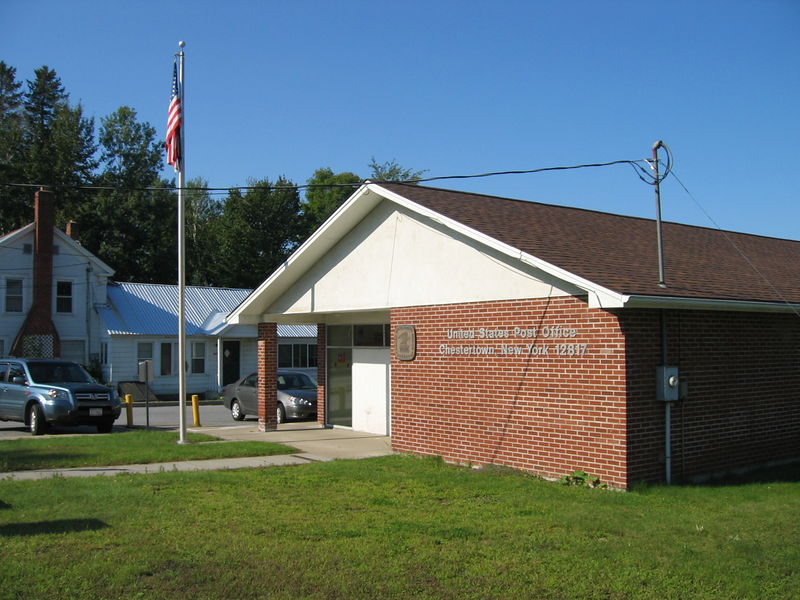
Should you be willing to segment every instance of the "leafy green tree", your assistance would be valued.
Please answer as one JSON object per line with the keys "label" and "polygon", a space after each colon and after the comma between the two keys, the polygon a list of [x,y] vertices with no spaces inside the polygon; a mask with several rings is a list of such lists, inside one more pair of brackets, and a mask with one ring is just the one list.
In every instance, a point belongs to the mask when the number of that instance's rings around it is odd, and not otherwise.
{"label": "leafy green tree", "polygon": [[[177,223],[176,194],[170,190],[160,190],[145,192],[119,191],[100,193],[81,215],[79,227],[83,244],[116,271],[114,278],[120,281],[132,281],[148,283],[174,283],[177,279]],[[168,186],[168,182],[162,180],[159,185]]]}
{"label": "leafy green tree", "polygon": [[138,122],[136,111],[130,107],[122,106],[109,116],[102,118],[99,134],[99,141],[101,149],[100,160],[102,171],[99,181],[100,185],[128,188],[144,187],[152,185],[157,179],[162,165],[162,144],[156,139],[156,130],[148,123]]}
{"label": "leafy green tree", "polygon": [[201,178],[195,178],[187,182],[187,190],[185,196],[185,233],[186,261],[186,284],[205,286],[214,284],[218,270],[218,239],[222,214],[222,204],[212,196],[208,189],[208,182]]}
{"label": "leafy green tree", "polygon": [[267,179],[259,180],[251,183],[252,188],[245,191],[231,190],[225,201],[219,231],[219,263],[221,267],[214,284],[229,287],[258,287],[278,265],[286,259],[297,246],[303,230],[301,218],[299,193],[293,183],[281,177],[273,184]]}
{"label": "leafy green tree", "polygon": [[321,225],[355,190],[362,181],[361,177],[351,172],[334,173],[330,168],[320,168],[315,171],[313,176],[307,180],[308,187],[305,193],[305,200],[301,205],[305,231],[303,237],[307,237]]}
{"label": "leafy green tree", "polygon": [[151,187],[160,188],[169,187],[169,183],[159,179],[158,174],[162,166],[162,156],[155,129],[147,123],[138,122],[134,109],[123,106],[102,120],[99,134],[102,171],[96,179],[99,185],[116,189],[98,191],[91,203],[84,204],[78,213],[79,226],[84,245],[116,270],[115,278],[124,281],[171,283],[177,279],[177,206],[175,193],[169,190],[146,190]]}
{"label": "leafy green tree", "polygon": [[415,171],[412,169],[403,167],[397,163],[396,159],[382,163],[378,163],[373,155],[368,166],[372,169],[369,179],[373,181],[394,182],[403,182],[416,183],[415,180],[421,177],[427,170]]}

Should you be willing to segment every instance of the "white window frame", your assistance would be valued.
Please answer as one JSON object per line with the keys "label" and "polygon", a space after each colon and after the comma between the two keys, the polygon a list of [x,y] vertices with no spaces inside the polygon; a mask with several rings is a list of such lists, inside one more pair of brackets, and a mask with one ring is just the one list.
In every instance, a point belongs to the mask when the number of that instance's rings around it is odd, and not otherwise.
{"label": "white window frame", "polygon": [[[191,344],[191,357],[190,361],[191,365],[191,374],[206,374],[206,342],[194,341]],[[197,361],[201,361],[201,369],[197,370],[195,366]],[[201,347],[203,352],[196,352]]]}
{"label": "white window frame", "polygon": [[[24,277],[18,277],[4,276],[3,281],[3,312],[10,315],[20,315],[24,314],[26,306],[26,281]],[[9,311],[8,308],[8,281],[20,281],[20,292],[19,296],[12,296],[15,298],[20,297],[20,311]]]}
{"label": "white window frame", "polygon": [[[74,279],[66,278],[57,278],[53,289],[54,297],[54,314],[65,315],[75,314],[75,290],[76,284]],[[70,287],[70,294],[68,297],[59,295],[59,284],[63,283],[68,283]],[[64,299],[69,298],[70,311],[63,311],[59,310],[59,300]]]}

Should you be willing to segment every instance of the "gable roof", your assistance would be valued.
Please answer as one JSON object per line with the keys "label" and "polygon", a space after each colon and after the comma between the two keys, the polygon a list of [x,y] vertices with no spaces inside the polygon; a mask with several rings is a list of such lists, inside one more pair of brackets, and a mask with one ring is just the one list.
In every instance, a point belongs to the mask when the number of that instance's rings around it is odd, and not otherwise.
{"label": "gable roof", "polygon": [[800,242],[666,222],[662,223],[666,288],[658,287],[658,264],[655,220],[630,217],[588,210],[403,184],[381,184],[382,187],[424,207],[596,284],[626,296],[674,297],[754,302],[800,303]]}
{"label": "gable roof", "polygon": [[[81,257],[92,263],[98,274],[102,276],[110,277],[116,272],[112,268],[65,233],[59,229],[54,227],[54,240],[63,245],[66,249],[59,254],[69,254]],[[0,237],[0,246],[11,247],[15,245],[22,244],[27,237],[33,238],[35,231],[35,223],[32,222],[25,226],[16,230],[10,232]]]}
{"label": "gable roof", "polygon": [[506,255],[510,259],[534,267],[586,292],[590,306],[609,308],[636,307],[658,307],[793,311],[800,309],[800,242],[663,222],[666,289],[658,285],[656,221],[595,211],[407,184],[367,182],[354,193],[303,245],[227,317],[230,323],[256,322],[274,301],[380,203],[387,200]]}

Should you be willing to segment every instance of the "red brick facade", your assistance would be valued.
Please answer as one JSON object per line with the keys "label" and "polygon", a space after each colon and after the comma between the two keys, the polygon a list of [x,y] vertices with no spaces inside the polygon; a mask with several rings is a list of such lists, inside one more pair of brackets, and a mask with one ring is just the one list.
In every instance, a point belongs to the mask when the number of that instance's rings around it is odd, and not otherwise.
{"label": "red brick facade", "polygon": [[[474,303],[392,309],[392,325],[409,324],[416,326],[417,355],[414,361],[400,361],[392,353],[392,444],[396,451],[435,455],[460,463],[507,465],[555,478],[580,468],[613,486],[626,487],[641,480],[665,480],[665,404],[656,400],[656,366],[662,363],[660,310],[607,311],[590,308],[576,297],[562,298]],[[791,315],[728,312],[666,311],[667,363],[678,367],[689,388],[688,400],[672,405],[672,480],[800,456],[800,321]]]}
{"label": "red brick facade", "polygon": [[[800,457],[800,320],[796,315],[715,311],[673,311],[664,313],[667,333],[667,363],[679,367],[681,379],[688,385],[688,396],[685,401],[675,403],[672,413],[672,477],[674,481],[775,461]],[[664,404],[651,401],[655,394],[654,368],[660,363],[660,324],[658,311],[627,310],[620,313],[622,329],[625,334],[629,384],[628,467],[630,481],[664,480]]]}
{"label": "red brick facade", "polygon": [[555,478],[580,468],[615,486],[626,486],[626,380],[624,340],[615,316],[607,312],[587,308],[585,303],[571,297],[546,299],[474,303],[393,309],[392,325],[409,324],[416,326],[417,354],[414,361],[400,361],[392,354],[392,446],[397,451],[436,455],[461,463],[506,465]]}
{"label": "red brick facade", "polygon": [[276,386],[277,374],[277,324],[272,322],[258,324],[258,391],[259,431],[275,430],[277,426],[276,412],[277,408],[277,390]]}

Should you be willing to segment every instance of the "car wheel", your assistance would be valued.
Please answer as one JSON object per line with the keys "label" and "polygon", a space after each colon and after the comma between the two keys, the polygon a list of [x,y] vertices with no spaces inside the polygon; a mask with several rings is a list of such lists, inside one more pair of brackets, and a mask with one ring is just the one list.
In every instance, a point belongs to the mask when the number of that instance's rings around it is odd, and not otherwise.
{"label": "car wheel", "polygon": [[278,424],[286,423],[286,415],[285,410],[282,404],[278,403],[276,413],[276,420]]}
{"label": "car wheel", "polygon": [[48,428],[41,405],[34,403],[28,408],[28,423],[29,429],[32,435],[37,436],[46,433]]}
{"label": "car wheel", "polygon": [[244,412],[242,410],[238,400],[233,400],[231,403],[231,412],[232,418],[236,421],[240,421],[244,420],[245,416]]}
{"label": "car wheel", "polygon": [[106,420],[101,422],[96,425],[97,432],[103,434],[111,433],[112,431],[114,420]]}

